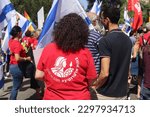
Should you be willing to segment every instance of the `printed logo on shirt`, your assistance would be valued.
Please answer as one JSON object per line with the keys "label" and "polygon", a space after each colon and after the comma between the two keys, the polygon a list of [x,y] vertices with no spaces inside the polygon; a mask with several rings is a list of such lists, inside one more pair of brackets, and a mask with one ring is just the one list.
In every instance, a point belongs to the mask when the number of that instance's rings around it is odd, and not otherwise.
{"label": "printed logo on shirt", "polygon": [[51,68],[49,74],[51,77],[52,78],[56,81],[59,82],[63,82],[65,83],[69,81],[73,80],[74,76],[75,78],[78,71],[79,64],[79,60],[77,56],[76,58],[69,60],[67,60],[67,58],[61,56],[57,58],[55,62],[54,67]]}

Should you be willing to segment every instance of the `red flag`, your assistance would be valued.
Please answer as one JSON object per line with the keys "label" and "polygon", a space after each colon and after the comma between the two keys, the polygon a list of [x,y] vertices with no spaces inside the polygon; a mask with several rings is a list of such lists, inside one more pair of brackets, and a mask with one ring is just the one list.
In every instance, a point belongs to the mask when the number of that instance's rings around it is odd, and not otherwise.
{"label": "red flag", "polygon": [[134,11],[134,0],[128,0],[128,11]]}
{"label": "red flag", "polygon": [[143,20],[141,8],[139,0],[128,0],[128,10],[133,11],[134,11],[134,19],[132,24],[132,28],[134,29],[135,32],[143,23]]}

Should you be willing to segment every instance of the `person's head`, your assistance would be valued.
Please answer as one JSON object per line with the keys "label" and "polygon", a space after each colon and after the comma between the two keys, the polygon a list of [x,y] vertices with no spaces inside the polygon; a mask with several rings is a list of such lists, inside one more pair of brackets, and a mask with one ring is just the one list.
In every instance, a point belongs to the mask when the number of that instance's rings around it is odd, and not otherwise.
{"label": "person's head", "polygon": [[146,27],[143,27],[143,33],[147,33],[148,31]]}
{"label": "person's head", "polygon": [[35,29],[37,30],[33,31],[33,37],[37,39],[38,39],[41,32],[41,29]]}
{"label": "person's head", "polygon": [[16,37],[20,38],[22,36],[22,32],[20,27],[18,26],[14,26],[11,31],[10,34],[12,37],[12,38],[16,38]]}
{"label": "person's head", "polygon": [[94,27],[97,31],[102,32],[102,27],[99,26],[101,26],[98,22],[98,17],[96,13],[90,12],[88,12],[86,13],[89,18],[91,21]]}
{"label": "person's head", "polygon": [[143,28],[142,25],[139,29],[138,27],[137,33],[142,34],[143,32]]}
{"label": "person's head", "polygon": [[78,15],[75,13],[71,13],[65,16],[59,21],[54,29],[54,33],[53,31],[54,36],[54,40],[59,48],[61,49],[65,52],[76,52],[85,47],[85,43],[86,45],[88,41],[88,27],[84,20]]}
{"label": "person's head", "polygon": [[32,36],[31,31],[27,30],[25,34],[25,36],[30,37]]}
{"label": "person's head", "polygon": [[111,7],[105,6],[104,6],[101,11],[99,15],[99,19],[102,23],[104,25],[105,29],[106,29],[110,28],[108,27],[110,23],[113,24],[117,24],[118,26],[118,22],[120,18],[120,9],[112,6]]}
{"label": "person's head", "polygon": [[88,12],[86,13],[87,15],[91,21],[94,27],[95,25],[96,27],[96,23],[97,19],[98,19],[96,14],[92,12]]}
{"label": "person's head", "polygon": [[150,22],[147,22],[145,26],[148,32],[149,30],[150,32]]}

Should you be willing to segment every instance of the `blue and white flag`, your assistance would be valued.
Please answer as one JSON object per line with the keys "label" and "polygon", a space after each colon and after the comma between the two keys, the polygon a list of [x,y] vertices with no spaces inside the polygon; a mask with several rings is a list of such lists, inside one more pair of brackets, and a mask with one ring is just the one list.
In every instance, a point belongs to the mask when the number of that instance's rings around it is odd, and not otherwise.
{"label": "blue and white flag", "polygon": [[124,11],[124,18],[125,24],[131,25],[130,24],[130,19],[128,15],[128,11],[125,6]]}
{"label": "blue and white flag", "polygon": [[13,17],[14,16],[16,12],[13,5],[10,1],[11,0],[0,0],[0,30],[2,30],[8,23],[12,16]]}
{"label": "blue and white flag", "polygon": [[131,23],[130,19],[128,15],[128,11],[125,6],[124,11],[124,21],[125,23],[122,28],[123,32],[129,36],[130,33],[132,28],[131,27],[130,23]]}
{"label": "blue and white flag", "polygon": [[99,15],[99,14],[101,10],[102,0],[99,4],[97,0],[95,0],[95,1],[91,10],[89,11],[94,13],[98,15]]}
{"label": "blue and white flag", "polygon": [[52,33],[54,26],[62,17],[70,13],[76,13],[80,15],[85,21],[89,27],[89,29],[94,29],[94,28],[91,22],[87,16],[86,13],[82,7],[78,0],[54,0],[51,8],[49,12],[43,27],[43,29],[39,37],[37,48],[42,48],[53,40]]}
{"label": "blue and white flag", "polygon": [[16,22],[17,18],[18,17],[19,17],[18,26],[20,26],[22,30],[22,38],[25,34],[25,33],[30,25],[31,25],[30,21],[25,18],[25,17],[18,13],[15,13],[17,14],[13,17],[12,17],[7,26],[7,30],[6,28],[4,39],[2,45],[2,50],[5,52],[7,52],[8,48],[8,44],[9,40],[11,37],[10,33],[11,29],[15,26],[17,21]]}

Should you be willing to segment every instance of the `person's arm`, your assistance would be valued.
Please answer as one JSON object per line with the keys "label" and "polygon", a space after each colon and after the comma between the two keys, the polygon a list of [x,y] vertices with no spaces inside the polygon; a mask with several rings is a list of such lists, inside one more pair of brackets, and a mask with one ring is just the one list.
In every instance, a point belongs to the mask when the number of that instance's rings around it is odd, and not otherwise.
{"label": "person's arm", "polygon": [[20,57],[20,55],[19,54],[15,54],[15,57],[16,61],[27,61],[25,60],[29,61],[33,61],[31,59],[31,57]]}
{"label": "person's arm", "polygon": [[35,79],[39,80],[43,80],[44,76],[44,72],[37,69],[36,71],[35,78]]}
{"label": "person's arm", "polygon": [[93,87],[94,89],[95,85],[94,84],[96,83],[97,79],[97,77],[93,79],[89,79],[88,81],[88,85]]}
{"label": "person's arm", "polygon": [[136,58],[137,55],[140,48],[140,42],[138,41],[136,41],[135,46],[134,44],[133,49],[132,58]]}
{"label": "person's arm", "polygon": [[[45,74],[44,74],[44,67],[45,67],[45,63],[44,60],[45,60],[45,56],[47,52],[47,48],[44,48],[44,50],[42,49],[42,51],[41,50],[39,56],[40,56],[40,59],[38,60],[38,63],[36,68],[35,79],[37,79],[37,80],[44,80],[45,77]],[[39,52],[38,53],[39,53]]]}
{"label": "person's arm", "polygon": [[131,61],[129,65],[128,78],[128,82],[130,85],[132,77],[131,74]]}
{"label": "person's arm", "polygon": [[95,87],[96,88],[104,86],[103,85],[106,81],[109,75],[110,59],[109,57],[104,57],[102,58],[101,59],[101,71],[99,77],[98,77],[96,82],[94,83],[96,84],[93,84]]}

